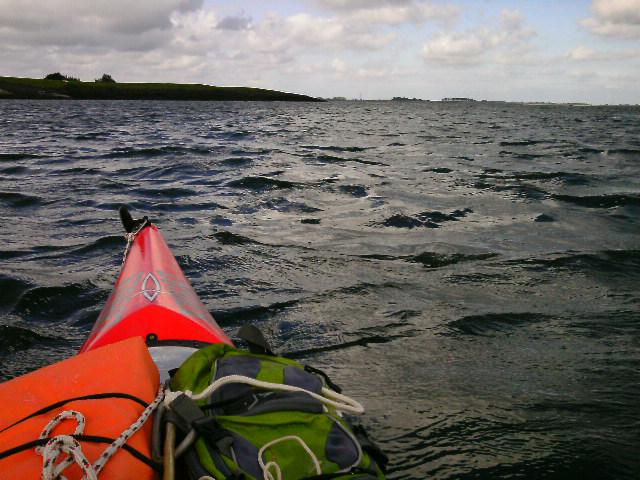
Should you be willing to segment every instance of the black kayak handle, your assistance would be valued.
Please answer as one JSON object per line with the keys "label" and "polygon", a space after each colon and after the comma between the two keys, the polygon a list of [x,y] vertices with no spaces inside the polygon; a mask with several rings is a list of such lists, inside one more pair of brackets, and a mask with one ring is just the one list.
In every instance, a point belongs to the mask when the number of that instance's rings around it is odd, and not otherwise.
{"label": "black kayak handle", "polygon": [[128,208],[126,205],[122,205],[119,209],[120,218],[124,228],[127,233],[131,233],[136,230],[142,225],[146,223],[150,224],[149,220],[147,216],[145,216],[141,219],[136,220],[132,217]]}

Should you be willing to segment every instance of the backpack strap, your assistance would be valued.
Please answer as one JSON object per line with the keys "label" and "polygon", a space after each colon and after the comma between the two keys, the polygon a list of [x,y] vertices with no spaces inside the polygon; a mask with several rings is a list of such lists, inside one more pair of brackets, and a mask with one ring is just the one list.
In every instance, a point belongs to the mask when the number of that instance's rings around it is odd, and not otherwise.
{"label": "backpack strap", "polygon": [[308,372],[316,374],[322,377],[325,381],[326,385],[339,394],[342,393],[342,389],[339,385],[335,384],[325,372],[319,369],[312,367],[308,365],[304,365],[304,370]]}
{"label": "backpack strap", "polygon": [[379,446],[370,439],[367,432],[363,426],[359,424],[352,425],[352,430],[356,438],[360,444],[363,451],[367,453],[380,468],[385,473],[389,460],[386,454],[381,450]]}

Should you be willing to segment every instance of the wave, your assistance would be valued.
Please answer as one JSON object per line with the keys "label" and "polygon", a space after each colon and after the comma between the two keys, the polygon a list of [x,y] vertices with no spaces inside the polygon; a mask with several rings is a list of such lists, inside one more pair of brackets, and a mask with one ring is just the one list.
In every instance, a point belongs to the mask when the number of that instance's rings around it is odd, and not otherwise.
{"label": "wave", "polygon": [[28,167],[18,165],[16,166],[12,166],[0,169],[0,174],[13,175],[23,174],[28,172],[29,171]]}
{"label": "wave", "polygon": [[243,324],[251,322],[260,321],[270,318],[276,315],[280,312],[297,304],[299,300],[291,300],[282,302],[276,302],[269,305],[258,305],[234,308],[225,310],[213,310],[213,316],[220,325],[239,324]]}
{"label": "wave", "polygon": [[214,237],[221,243],[225,245],[235,245],[256,244],[260,244],[260,242],[255,241],[247,237],[237,234],[232,233],[227,231],[220,231],[213,234]]}
{"label": "wave", "polygon": [[253,137],[255,132],[244,130],[239,131],[233,131],[221,132],[218,136],[226,140],[240,140]]}
{"label": "wave", "polygon": [[496,183],[492,183],[482,180],[473,183],[473,187],[480,190],[491,190],[497,192],[513,192],[518,197],[533,200],[544,200],[550,196],[549,192],[539,187],[523,183],[506,184]]}
{"label": "wave", "polygon": [[621,281],[624,275],[631,279],[640,274],[640,250],[607,250],[594,253],[573,253],[569,255],[562,255],[550,258],[534,258],[505,261],[505,265],[518,265],[530,270],[541,271],[552,271],[565,270],[573,272],[594,273],[607,273],[617,275]]}
{"label": "wave", "polygon": [[125,242],[123,235],[108,235],[99,238],[92,242],[77,248],[70,252],[76,255],[85,255],[90,253],[93,254],[97,252],[105,250],[111,252],[124,248]]}
{"label": "wave", "polygon": [[561,195],[553,195],[554,199],[588,208],[610,208],[632,206],[636,206],[640,205],[640,194],[604,194],[606,195],[583,196]]}
{"label": "wave", "polygon": [[261,176],[250,176],[228,182],[226,185],[235,188],[244,188],[260,192],[261,191],[287,189],[291,189],[301,187],[302,184],[294,182]]}
{"label": "wave", "polygon": [[417,255],[406,257],[407,260],[414,263],[419,263],[428,268],[438,268],[465,262],[483,260],[493,258],[498,255],[494,253],[474,254],[464,254],[460,253],[444,254],[432,252],[424,252]]}
{"label": "wave", "polygon": [[458,334],[480,336],[491,336],[503,334],[510,334],[519,327],[526,326],[549,319],[548,315],[524,312],[526,313],[490,313],[479,315],[466,316],[446,324],[450,334]]}
{"label": "wave", "polygon": [[148,158],[167,155],[209,155],[214,152],[211,148],[201,147],[161,146],[163,147],[150,147],[146,148],[128,147],[114,149],[110,152],[103,155],[99,158],[126,158],[139,157]]}
{"label": "wave", "polygon": [[338,188],[342,192],[355,197],[365,197],[368,195],[367,188],[362,185],[343,185]]}
{"label": "wave", "polygon": [[547,140],[516,140],[514,141],[502,141],[498,144],[501,146],[525,146],[541,144],[546,143],[554,143]]}
{"label": "wave", "polygon": [[99,290],[89,282],[82,283],[74,283],[62,286],[40,286],[28,289],[19,297],[18,301],[13,309],[13,313],[23,318],[36,319],[50,321],[61,320],[79,313],[79,310],[103,304],[106,300],[106,293]]}
{"label": "wave", "polygon": [[594,147],[581,147],[576,150],[580,153],[585,153],[590,154],[588,153],[595,154],[601,154],[605,151]]}
{"label": "wave", "polygon": [[606,151],[610,154],[615,154],[626,155],[639,156],[640,158],[640,149],[624,148],[620,148],[616,149],[610,149]]}
{"label": "wave", "polygon": [[43,200],[39,197],[33,195],[29,195],[16,192],[8,192],[0,192],[0,204],[4,204],[6,206],[14,208],[31,207],[39,206],[43,204]]}
{"label": "wave", "polygon": [[381,225],[387,227],[400,228],[404,228],[411,229],[419,227],[438,228],[438,225],[427,225],[423,222],[413,217],[402,214],[396,214],[386,219],[381,223],[373,223],[373,225]]}
{"label": "wave", "polygon": [[347,147],[335,146],[327,146],[307,145],[303,145],[302,148],[328,151],[341,152],[362,152],[371,147],[345,146]]}
{"label": "wave", "polygon": [[137,177],[142,180],[153,179],[161,179],[163,180],[168,178],[175,179],[187,179],[200,178],[207,173],[203,168],[196,164],[184,163],[171,163],[167,165],[161,165],[154,167],[143,169]]}
{"label": "wave", "polygon": [[393,215],[380,223],[372,223],[372,225],[381,225],[387,227],[412,229],[421,227],[428,228],[439,228],[443,222],[457,221],[474,211],[469,208],[455,210],[450,213],[445,213],[437,211],[427,212],[423,212],[413,216],[398,214]]}
{"label": "wave", "polygon": [[523,159],[526,160],[530,160],[539,158],[547,156],[546,154],[522,153],[520,152],[513,152],[504,150],[499,152],[500,155]]}
{"label": "wave", "polygon": [[26,153],[0,153],[0,161],[11,161],[29,159],[34,159],[49,158],[49,155],[32,154]]}
{"label": "wave", "polygon": [[364,347],[375,344],[385,344],[400,339],[413,337],[417,335],[417,333],[412,333],[410,334],[382,335],[367,335],[351,341],[341,342],[341,343],[309,348],[301,350],[291,351],[286,351],[285,356],[292,359],[301,358],[313,354],[335,351],[356,347]]}
{"label": "wave", "polygon": [[517,179],[532,180],[558,180],[566,184],[577,185],[586,185],[590,183],[590,177],[584,174],[572,172],[566,172],[561,171],[557,172],[514,172],[513,177]]}
{"label": "wave", "polygon": [[42,334],[30,329],[12,325],[4,325],[0,324],[0,352],[13,352],[27,349],[37,344],[40,345],[44,343],[57,343],[65,340],[60,338]]}
{"label": "wave", "polygon": [[104,173],[99,169],[95,168],[83,167],[74,167],[70,168],[67,168],[56,170],[56,174],[71,175],[75,174],[88,175],[96,175]]}
{"label": "wave", "polygon": [[21,278],[0,273],[0,290],[2,294],[0,297],[0,309],[11,309],[15,304],[17,299],[26,291],[30,288],[32,288],[32,284],[24,279]]}
{"label": "wave", "polygon": [[581,153],[603,154],[606,155],[618,155],[627,156],[625,155],[634,156],[640,156],[640,149],[634,148],[617,148],[603,149],[592,147],[582,147],[576,150]]}
{"label": "wave", "polygon": [[256,210],[262,208],[270,209],[281,212],[313,213],[322,211],[322,209],[310,206],[302,202],[291,201],[284,197],[274,197],[258,203]]}
{"label": "wave", "polygon": [[237,157],[230,157],[223,159],[221,163],[222,163],[226,165],[237,167],[242,166],[246,166],[252,163],[253,162],[253,158],[244,156],[239,156]]}
{"label": "wave", "polygon": [[113,134],[109,131],[96,131],[92,132],[89,132],[78,134],[72,137],[75,140],[79,141],[100,140],[109,138]]}
{"label": "wave", "polygon": [[151,197],[174,198],[186,197],[193,196],[197,194],[194,190],[181,187],[168,187],[164,188],[140,188],[136,189],[136,193],[145,196]]}
{"label": "wave", "polygon": [[320,155],[316,156],[307,156],[307,157],[316,159],[320,162],[329,163],[356,163],[368,165],[388,166],[387,164],[380,162],[365,160],[357,158],[347,158],[339,157],[331,155]]}

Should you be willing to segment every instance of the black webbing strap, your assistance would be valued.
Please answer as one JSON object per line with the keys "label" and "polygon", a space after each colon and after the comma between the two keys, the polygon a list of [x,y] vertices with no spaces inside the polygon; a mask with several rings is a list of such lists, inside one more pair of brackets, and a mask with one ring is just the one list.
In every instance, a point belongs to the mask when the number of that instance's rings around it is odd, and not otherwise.
{"label": "black webbing strap", "polygon": [[378,445],[371,440],[365,428],[361,425],[353,425],[352,428],[353,432],[361,446],[362,450],[369,454],[369,455],[380,468],[385,473],[389,460],[386,454],[382,451]]}
{"label": "black webbing strap", "polygon": [[[44,446],[51,438],[44,438],[25,443],[7,450],[0,452],[0,461],[8,457],[40,446]],[[157,472],[162,472],[162,466],[136,449],[125,443],[121,448]],[[115,439],[106,437],[90,435],[70,435],[78,441],[85,442],[107,444],[112,444]]]}
{"label": "black webbing strap", "polygon": [[0,434],[11,428],[31,418],[44,414],[61,407],[71,402],[77,401],[101,399],[116,398],[127,399],[138,403],[146,409],[149,403],[137,397],[126,393],[114,392],[107,392],[105,393],[94,394],[71,398],[62,400],[49,405],[37,411],[32,413],[8,426],[0,430]]}
{"label": "black webbing strap", "polygon": [[305,365],[304,368],[305,371],[319,375],[324,379],[327,385],[333,390],[338,393],[342,393],[342,389],[339,385],[335,384],[325,372],[316,368],[312,367],[308,365]]}

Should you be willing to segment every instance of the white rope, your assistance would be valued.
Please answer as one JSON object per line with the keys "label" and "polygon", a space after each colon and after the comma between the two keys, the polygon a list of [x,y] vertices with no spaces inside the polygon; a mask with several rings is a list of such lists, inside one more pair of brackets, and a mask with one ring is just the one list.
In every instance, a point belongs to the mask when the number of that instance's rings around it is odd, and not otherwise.
{"label": "white rope", "polygon": [[[84,472],[83,480],[97,480],[99,474],[111,457],[143,426],[164,399],[164,390],[161,386],[153,402],[147,406],[138,419],[105,449],[96,462],[92,465],[83,453],[81,444],[71,435],[59,435],[50,439],[45,446],[36,448],[36,453],[43,456],[43,463],[42,480],[67,480],[61,473],[75,462]],[[80,412],[69,410],[60,413],[46,425],[40,436],[41,439],[48,438],[54,428],[63,421],[69,419],[75,419],[78,424],[73,435],[79,435],[83,434],[86,423],[84,416]],[[56,464],[58,458],[61,454],[66,454],[67,458]]]}
{"label": "white rope", "polygon": [[322,395],[320,395],[300,387],[276,383],[271,383],[240,375],[230,375],[221,378],[213,382],[204,390],[197,394],[187,390],[183,392],[177,391],[173,392],[167,391],[165,397],[165,405],[170,408],[170,403],[183,393],[190,397],[196,401],[209,397],[212,393],[226,384],[235,383],[245,384],[262,389],[270,390],[305,393],[324,404],[334,406],[338,411],[356,414],[360,414],[364,413],[364,408],[359,402],[346,396],[333,391],[323,386],[321,391]]}
{"label": "white rope", "polygon": [[[69,435],[59,435],[52,438],[46,443],[44,447],[36,447],[36,453],[43,456],[43,479],[45,480],[61,478],[63,480],[67,479],[60,474],[73,463],[77,463],[84,472],[84,477],[88,480],[94,480],[98,478],[94,468],[87,459],[82,451],[81,446],[76,439]],[[66,420],[72,419],[76,421],[77,425],[73,435],[79,435],[83,433],[86,423],[85,418],[83,414],[74,410],[69,410],[62,412],[52,419],[45,427],[40,435],[39,439],[47,439],[55,427]],[[57,464],[58,457],[63,453],[69,456]]]}
{"label": "white rope", "polygon": [[177,458],[181,456],[197,439],[197,433],[193,428],[185,437],[183,440],[175,450],[175,454],[174,457]]}
{"label": "white rope", "polygon": [[[291,435],[289,436],[285,436],[274,440],[264,445],[258,452],[258,461],[263,473],[263,480],[282,480],[282,474],[281,469],[277,462],[271,461],[265,464],[262,457],[267,449],[278,443],[285,441],[297,441],[311,458],[314,464],[316,475],[321,475],[322,471],[320,463],[318,459],[314,453],[304,441],[298,436]],[[276,477],[274,477],[270,470],[271,468],[275,468]]]}
{"label": "white rope", "polygon": [[122,263],[124,265],[128,255],[133,242],[138,234],[142,229],[150,224],[148,221],[143,221],[138,227],[135,231],[125,234],[124,236],[127,241],[127,244],[124,251]]}

